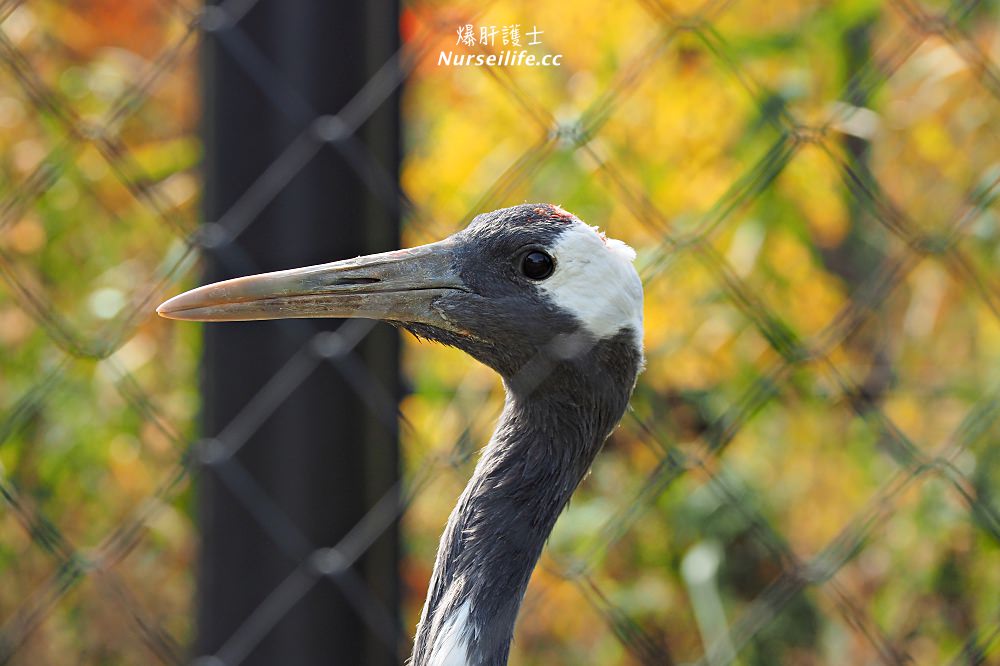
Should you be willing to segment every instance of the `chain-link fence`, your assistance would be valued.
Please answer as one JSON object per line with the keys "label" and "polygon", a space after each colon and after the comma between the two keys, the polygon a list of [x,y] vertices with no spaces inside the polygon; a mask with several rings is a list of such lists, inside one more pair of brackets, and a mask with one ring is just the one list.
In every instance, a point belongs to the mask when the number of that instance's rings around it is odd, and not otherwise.
{"label": "chain-link fence", "polygon": [[[287,41],[311,14],[282,22],[292,5],[232,0],[208,9],[178,0],[123,2],[0,2],[0,187],[0,337],[4,348],[0,395],[0,570],[0,660],[16,663],[247,663],[315,590],[327,587],[354,609],[358,623],[387,654],[403,656],[425,592],[437,536],[499,409],[500,390],[492,374],[444,348],[409,345],[403,363],[413,391],[397,402],[388,370],[361,347],[386,329],[357,321],[323,330],[301,321],[257,336],[285,336],[287,354],[236,413],[195,438],[197,330],[153,318],[154,305],[192,281],[194,256],[201,247],[233,273],[260,270],[248,250],[255,224],[320,155],[334,154],[382,216],[402,216],[405,245],[433,240],[460,228],[476,213],[524,201],[554,201],[636,247],[645,287],[647,365],[625,418],[557,525],[522,608],[512,659],[515,663],[996,663],[1000,652],[1000,425],[1000,227],[995,206],[1000,169],[1000,33],[995,2],[634,2],[615,5],[405,3],[399,23],[403,44],[333,108],[315,105],[284,66],[306,56],[257,32],[267,16]],[[237,453],[321,367],[347,386],[373,429],[401,437],[402,480],[359,500],[360,521],[331,540],[316,541]],[[283,125],[277,150],[242,194],[197,225],[195,54],[198,38],[237,67]],[[189,651],[195,632],[195,539],[190,481],[196,475],[225,487],[240,515],[223,517],[259,530],[287,562],[274,584],[241,600],[249,609],[216,645]],[[406,154],[400,179],[372,143],[369,122],[405,83]],[[402,623],[392,596],[355,563],[402,520]],[[486,55],[512,49],[562,57],[555,66],[451,65],[441,54]],[[263,465],[297,464],[278,451]]]}

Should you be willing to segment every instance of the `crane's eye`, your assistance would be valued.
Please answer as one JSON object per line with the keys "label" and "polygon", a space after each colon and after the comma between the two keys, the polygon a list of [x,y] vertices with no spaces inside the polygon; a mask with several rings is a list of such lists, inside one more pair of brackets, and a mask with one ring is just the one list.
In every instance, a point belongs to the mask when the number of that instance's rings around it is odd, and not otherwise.
{"label": "crane's eye", "polygon": [[552,257],[542,251],[534,250],[527,253],[522,260],[521,269],[523,274],[527,277],[533,280],[542,280],[548,277],[552,274],[554,267],[554,263]]}

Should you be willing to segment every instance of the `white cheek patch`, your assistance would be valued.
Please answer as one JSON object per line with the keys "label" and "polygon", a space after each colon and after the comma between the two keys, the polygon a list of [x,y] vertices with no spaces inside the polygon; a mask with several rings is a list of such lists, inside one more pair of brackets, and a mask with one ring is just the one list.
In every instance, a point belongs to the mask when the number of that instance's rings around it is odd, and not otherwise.
{"label": "white cheek patch", "polygon": [[638,348],[642,347],[643,325],[643,287],[633,264],[636,255],[633,249],[621,241],[607,238],[595,228],[575,219],[558,238],[550,251],[555,260],[555,270],[551,276],[537,285],[557,306],[575,315],[588,331],[599,339],[610,337],[628,326],[634,331]]}

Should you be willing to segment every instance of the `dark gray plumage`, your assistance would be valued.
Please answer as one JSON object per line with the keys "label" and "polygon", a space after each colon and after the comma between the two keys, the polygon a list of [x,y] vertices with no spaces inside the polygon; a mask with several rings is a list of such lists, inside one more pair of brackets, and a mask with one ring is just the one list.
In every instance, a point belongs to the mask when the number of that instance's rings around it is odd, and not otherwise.
{"label": "dark gray plumage", "polygon": [[[517,612],[533,569],[556,520],[625,409],[643,362],[641,346],[641,287],[630,262],[616,245],[560,208],[546,204],[526,204],[477,216],[468,228],[439,243],[403,251],[217,283],[181,295],[159,307],[162,315],[183,319],[214,320],[318,316],[362,316],[387,320],[420,336],[460,348],[501,374],[506,390],[505,405],[496,430],[449,519],[440,544],[411,659],[413,666],[498,666],[506,663]],[[550,259],[551,275],[530,277],[526,257],[536,251]]]}
{"label": "dark gray plumage", "polygon": [[516,616],[531,574],[552,527],[605,440],[623,413],[642,359],[629,335],[624,333],[611,340],[599,341],[585,357],[568,361],[548,359],[552,372],[535,387],[519,391],[516,380],[507,382],[507,399],[494,436],[484,451],[471,480],[450,517],[440,545],[427,600],[414,646],[413,665],[429,664],[429,648],[437,641],[445,623],[434,624],[434,617],[449,618],[466,600],[470,601],[470,624],[478,630],[468,637],[468,664],[505,665]]}
{"label": "dark gray plumage", "polygon": [[457,271],[472,293],[458,292],[437,302],[448,317],[482,333],[482,338],[453,336],[418,325],[403,325],[416,334],[460,348],[501,374],[507,392],[505,406],[492,439],[484,450],[474,474],[451,515],[441,541],[413,652],[413,666],[429,664],[430,650],[446,625],[433,619],[450,617],[466,600],[471,602],[470,621],[479,634],[469,637],[469,665],[505,664],[518,608],[533,569],[554,523],[625,409],[642,362],[641,350],[636,347],[633,330],[624,330],[610,339],[596,340],[572,314],[562,310],[519,273],[513,258],[523,246],[551,247],[568,226],[565,218],[552,215],[549,207],[525,205],[478,216],[468,228],[455,236],[462,248],[456,252]]}

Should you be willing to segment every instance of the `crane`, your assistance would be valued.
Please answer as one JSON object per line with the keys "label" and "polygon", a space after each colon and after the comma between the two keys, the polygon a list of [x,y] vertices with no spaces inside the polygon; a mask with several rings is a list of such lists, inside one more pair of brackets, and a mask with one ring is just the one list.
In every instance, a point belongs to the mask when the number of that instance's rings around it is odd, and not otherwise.
{"label": "crane", "polygon": [[441,538],[425,602],[417,628],[411,660],[413,666],[501,666],[507,662],[516,617],[530,577],[555,522],[623,414],[643,364],[642,285],[633,265],[635,252],[621,241],[611,239],[555,204],[524,204],[476,216],[467,228],[443,240],[421,246],[313,266],[242,277],[199,287],[164,302],[156,311],[166,318],[200,321],[229,321],[317,317],[360,317],[387,321],[420,337],[457,347],[496,371],[504,382],[505,402],[495,430],[449,518]]}

